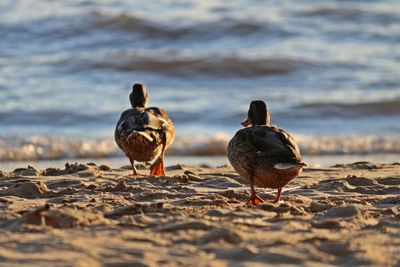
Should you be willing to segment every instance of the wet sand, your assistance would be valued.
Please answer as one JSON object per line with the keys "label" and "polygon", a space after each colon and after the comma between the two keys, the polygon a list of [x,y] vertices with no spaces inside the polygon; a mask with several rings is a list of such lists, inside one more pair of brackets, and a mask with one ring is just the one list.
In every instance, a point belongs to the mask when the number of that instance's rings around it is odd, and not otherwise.
{"label": "wet sand", "polygon": [[[45,170],[37,170],[31,167],[0,173],[0,266],[193,266],[273,266],[280,265],[325,266],[400,266],[400,163],[382,164],[365,162],[322,168],[308,168],[286,187],[279,204],[265,203],[256,207],[245,205],[250,193],[248,187],[229,166],[218,167],[174,165],[167,168],[168,177],[141,176],[132,178],[129,167],[114,169],[104,165],[88,164],[68,164],[65,169],[50,168]],[[257,188],[259,195],[268,201],[274,198],[275,191]],[[142,166],[141,173],[148,173]]]}

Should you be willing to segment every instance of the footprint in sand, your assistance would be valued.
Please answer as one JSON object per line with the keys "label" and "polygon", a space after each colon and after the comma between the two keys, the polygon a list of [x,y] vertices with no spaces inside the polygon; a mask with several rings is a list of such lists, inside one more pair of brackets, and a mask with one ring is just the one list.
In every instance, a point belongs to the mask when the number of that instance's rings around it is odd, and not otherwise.
{"label": "footprint in sand", "polygon": [[47,168],[47,169],[43,171],[43,175],[46,176],[56,176],[69,174],[76,173],[76,172],[88,170],[90,168],[95,168],[95,166],[91,165],[87,166],[89,165],[74,163],[75,164],[66,163],[65,166],[66,167],[62,170],[58,168]]}
{"label": "footprint in sand", "polygon": [[46,197],[53,192],[47,188],[46,184],[39,182],[35,183],[31,182],[24,182],[18,184],[11,188],[3,189],[5,190],[0,191],[0,196],[15,196],[23,198],[32,199],[41,198]]}
{"label": "footprint in sand", "polygon": [[400,177],[387,177],[383,178],[379,178],[378,177],[377,182],[382,185],[387,185],[400,186]]}
{"label": "footprint in sand", "polygon": [[330,209],[316,221],[312,222],[312,226],[316,228],[331,229],[338,229],[344,227],[344,224],[346,224],[346,221],[352,221],[361,215],[361,210],[358,206],[350,205],[348,206],[337,206]]}
{"label": "footprint in sand", "polygon": [[11,231],[19,231],[26,225],[32,225],[49,226],[55,228],[70,228],[94,225],[116,224],[114,221],[104,218],[103,214],[101,213],[88,210],[84,210],[73,206],[69,207],[65,206],[57,207],[50,205],[46,205],[24,214],[23,213],[22,217],[8,221],[0,226],[2,228]]}
{"label": "footprint in sand", "polygon": [[361,214],[361,210],[357,206],[351,205],[347,206],[340,206],[334,207],[328,210],[326,214],[323,218],[326,219],[345,218],[350,218],[359,216]]}
{"label": "footprint in sand", "polygon": [[18,168],[13,171],[12,174],[13,177],[24,176],[41,176],[41,172],[38,171],[33,167],[29,165],[28,166],[27,168]]}
{"label": "footprint in sand", "polygon": [[377,182],[371,179],[370,179],[363,177],[358,177],[354,175],[349,176],[345,179],[350,185],[355,186],[373,186],[377,184]]}
{"label": "footprint in sand", "polygon": [[240,247],[236,247],[228,249],[224,249],[206,248],[205,251],[215,253],[217,257],[218,258],[222,259],[237,260],[243,261],[244,260],[253,260],[257,257],[259,253],[259,249],[257,247],[250,245],[245,245],[247,246]]}
{"label": "footprint in sand", "polygon": [[172,232],[184,230],[208,230],[213,228],[213,226],[205,222],[195,221],[191,221],[193,222],[175,223],[171,223],[161,227],[160,230],[164,232]]}
{"label": "footprint in sand", "polygon": [[348,244],[345,244],[337,242],[331,241],[323,242],[323,243],[317,247],[317,248],[323,252],[337,256],[345,256],[349,254],[350,249]]}
{"label": "footprint in sand", "polygon": [[219,242],[217,241],[223,240],[229,243],[233,244],[237,244],[241,242],[242,241],[242,237],[235,231],[230,229],[224,228],[219,228],[211,231],[199,239],[199,243],[201,244],[205,244],[215,242]]}

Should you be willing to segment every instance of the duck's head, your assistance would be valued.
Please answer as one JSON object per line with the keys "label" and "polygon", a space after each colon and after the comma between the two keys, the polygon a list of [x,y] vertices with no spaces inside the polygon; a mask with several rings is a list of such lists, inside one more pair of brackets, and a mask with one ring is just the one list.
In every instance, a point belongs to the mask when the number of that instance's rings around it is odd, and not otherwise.
{"label": "duck's head", "polygon": [[137,108],[141,107],[144,108],[147,106],[149,99],[149,98],[146,87],[142,84],[134,84],[132,88],[132,91],[130,95],[130,102],[132,106],[132,108]]}
{"label": "duck's head", "polygon": [[248,113],[248,118],[241,122],[241,124],[245,127],[246,127],[251,124],[252,126],[259,125],[269,125],[270,123],[270,115],[266,105],[264,101],[259,100],[255,100],[250,103],[250,105]]}

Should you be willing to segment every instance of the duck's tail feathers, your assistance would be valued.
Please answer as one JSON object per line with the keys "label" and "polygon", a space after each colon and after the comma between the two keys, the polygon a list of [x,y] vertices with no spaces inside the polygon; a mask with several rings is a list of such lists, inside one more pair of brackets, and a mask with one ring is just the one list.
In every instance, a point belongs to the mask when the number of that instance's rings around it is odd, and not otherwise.
{"label": "duck's tail feathers", "polygon": [[132,138],[135,139],[144,139],[150,142],[153,142],[154,139],[146,132],[142,131],[132,131],[127,138],[128,140]]}
{"label": "duck's tail feathers", "polygon": [[273,168],[282,170],[286,169],[297,168],[301,168],[307,166],[307,164],[303,162],[298,162],[294,163],[278,163],[273,166],[275,167]]}

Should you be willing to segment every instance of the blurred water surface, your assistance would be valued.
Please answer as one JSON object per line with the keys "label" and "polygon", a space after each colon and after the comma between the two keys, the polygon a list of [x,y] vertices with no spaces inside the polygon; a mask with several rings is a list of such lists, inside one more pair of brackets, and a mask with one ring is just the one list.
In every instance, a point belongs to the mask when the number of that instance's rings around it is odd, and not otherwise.
{"label": "blurred water surface", "polygon": [[296,136],[305,154],[341,154],[400,153],[400,2],[392,0],[368,1],[323,1],[301,0],[259,1],[195,1],[161,0],[156,1],[92,0],[2,0],[0,6],[0,160],[56,159],[66,157],[104,157],[120,155],[113,142],[114,125],[121,111],[129,107],[128,96],[133,82],[145,82],[150,92],[152,105],[161,106],[168,110],[177,126],[177,143],[171,153],[196,155],[223,154],[226,142],[238,128],[247,111],[249,100],[260,99],[267,101],[272,117],[272,123],[288,130]]}

